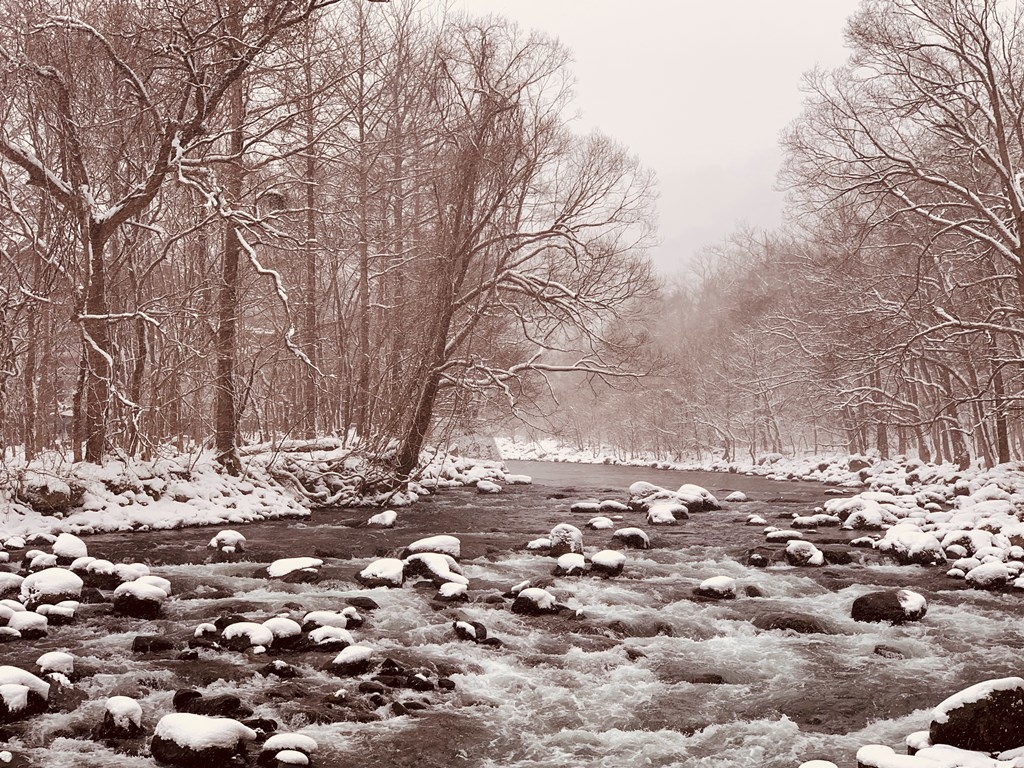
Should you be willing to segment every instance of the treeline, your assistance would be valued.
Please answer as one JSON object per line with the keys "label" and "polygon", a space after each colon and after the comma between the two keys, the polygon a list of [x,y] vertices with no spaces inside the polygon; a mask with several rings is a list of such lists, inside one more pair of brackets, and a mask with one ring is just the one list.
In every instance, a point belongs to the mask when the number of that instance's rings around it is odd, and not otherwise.
{"label": "treeline", "polygon": [[728,459],[755,458],[767,453],[875,452],[941,462],[993,464],[1024,459],[1024,93],[1024,6],[993,0],[866,0],[846,28],[851,56],[846,67],[808,74],[806,108],[783,137],[790,223],[783,232],[741,235],[711,251],[690,279],[665,296],[650,327],[667,362],[667,377],[652,381],[643,397],[599,393],[616,416],[599,422],[578,416],[563,425],[563,435],[582,444],[605,442],[635,452],[687,457],[710,449]]}
{"label": "treeline", "polygon": [[569,54],[556,42],[499,18],[467,19],[402,2],[277,1],[0,0],[0,447],[34,455],[54,448],[91,462],[113,453],[149,457],[161,446],[214,446],[227,469],[239,470],[239,441],[327,435],[357,436],[366,450],[390,453],[396,472],[410,473],[432,428],[519,408],[545,387],[545,376],[567,370],[598,378],[622,375],[640,341],[627,317],[653,286],[644,248],[651,234],[651,178],[625,149],[600,135],[573,132]]}

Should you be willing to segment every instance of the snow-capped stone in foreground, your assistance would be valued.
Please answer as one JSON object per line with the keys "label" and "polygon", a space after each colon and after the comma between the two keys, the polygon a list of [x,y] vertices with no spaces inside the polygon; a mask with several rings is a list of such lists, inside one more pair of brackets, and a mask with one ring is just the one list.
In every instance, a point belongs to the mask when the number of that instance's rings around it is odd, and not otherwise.
{"label": "snow-capped stone in foreground", "polygon": [[395,558],[381,558],[372,562],[356,575],[356,580],[368,587],[401,587],[405,577],[405,561]]}
{"label": "snow-capped stone in foreground", "polygon": [[416,540],[406,548],[403,557],[407,557],[412,554],[424,553],[429,552],[448,555],[457,560],[461,557],[461,542],[457,537],[449,535],[438,535]]}
{"label": "snow-capped stone in foreground", "polygon": [[409,578],[416,575],[426,577],[438,585],[446,583],[455,583],[468,586],[469,580],[462,574],[458,563],[449,555],[430,552],[426,552],[412,555],[406,558],[404,570],[405,578]]}
{"label": "snow-capped stone in foreground", "polygon": [[38,659],[36,663],[42,675],[53,672],[60,673],[69,676],[73,674],[74,670],[74,656],[66,652],[53,651],[42,654]]}
{"label": "snow-capped stone in foreground", "polygon": [[1020,727],[1024,714],[1024,679],[1016,676],[981,682],[957,693],[943,701],[933,710],[928,739],[934,745],[946,744],[960,749],[991,753],[998,753],[1024,746],[1024,733]]}
{"label": "snow-capped stone in foreground", "polygon": [[825,565],[824,555],[815,545],[810,542],[801,540],[792,540],[787,543],[785,550],[786,558],[790,565],[819,567]]}
{"label": "snow-capped stone in foreground", "polygon": [[541,537],[529,541],[526,545],[526,549],[531,551],[550,550],[552,543],[550,538],[546,537]]}
{"label": "snow-capped stone in foreground", "polygon": [[142,735],[142,708],[136,700],[125,696],[112,696],[106,700],[103,721],[95,733],[99,739],[130,739],[137,738]]}
{"label": "snow-capped stone in foreground", "polygon": [[741,491],[732,491],[729,495],[725,497],[725,501],[733,503],[739,503],[747,501],[747,495]]}
{"label": "snow-capped stone in foreground", "polygon": [[921,594],[908,589],[871,592],[857,598],[853,604],[851,613],[853,620],[865,622],[889,622],[897,624],[922,620],[927,611],[927,601]]}
{"label": "snow-capped stone in foreground", "polygon": [[309,639],[314,645],[329,648],[334,648],[341,649],[353,645],[355,641],[350,632],[344,628],[329,626],[323,626],[312,630],[309,634]]}
{"label": "snow-capped stone in foreground", "polygon": [[86,543],[78,537],[68,533],[61,533],[57,537],[52,546],[52,553],[58,558],[59,562],[67,564],[73,562],[76,558],[88,556],[88,551]]}
{"label": "snow-capped stone in foreground", "polygon": [[221,636],[227,646],[237,650],[242,650],[252,647],[270,647],[274,642],[274,634],[272,630],[264,625],[253,622],[237,622],[227,626],[222,632]]}
{"label": "snow-capped stone in foreground", "polygon": [[555,575],[570,576],[586,574],[586,560],[582,554],[574,553],[568,553],[558,557],[555,570]]}
{"label": "snow-capped stone in foreground", "polygon": [[597,516],[592,518],[587,522],[586,526],[593,530],[610,530],[614,527],[614,523],[610,518],[603,516]]}
{"label": "snow-capped stone in foreground", "polygon": [[652,525],[675,525],[679,519],[687,519],[689,516],[687,508],[681,504],[670,502],[657,502],[649,507],[647,511],[647,522]]}
{"label": "snow-capped stone in foreground", "polygon": [[594,554],[591,559],[592,572],[606,577],[620,575],[627,560],[626,556],[620,552],[615,550],[603,550]]}
{"label": "snow-capped stone in foreground", "polygon": [[642,529],[634,527],[629,527],[615,530],[611,536],[621,542],[623,546],[639,549],[651,549],[651,543],[649,537]]}
{"label": "snow-capped stone in foreground", "polygon": [[326,626],[336,627],[344,629],[348,627],[349,623],[349,615],[342,611],[319,610],[307,612],[303,617],[301,624],[304,629],[308,629]]}
{"label": "snow-capped stone in foreground", "polygon": [[528,587],[519,591],[511,607],[513,613],[528,615],[538,615],[557,612],[559,607],[554,596],[545,589],[534,587]]}
{"label": "snow-capped stone in foreground", "polygon": [[699,596],[715,599],[734,599],[736,596],[736,580],[727,576],[716,576],[704,580],[699,586],[694,589],[694,593]]}
{"label": "snow-capped stone in foreground", "polygon": [[916,564],[929,565],[945,562],[945,554],[938,539],[930,533],[923,530],[913,522],[904,522],[890,527],[876,545],[876,550],[894,555],[901,564]]}
{"label": "snow-capped stone in foreground", "polygon": [[84,584],[82,578],[73,572],[62,568],[51,568],[33,573],[24,578],[20,586],[20,590],[22,602],[30,608],[43,603],[53,604],[68,600],[74,600],[79,598]]}
{"label": "snow-capped stone in foreground", "polygon": [[[263,756],[274,758],[286,765],[309,765],[308,758],[318,749],[318,743],[311,737],[296,733],[278,733],[271,736],[264,742],[259,762],[261,765],[267,763]],[[284,754],[285,759],[281,761]]]}
{"label": "snow-capped stone in foreground", "polygon": [[371,516],[367,521],[367,525],[374,526],[385,528],[393,528],[397,519],[397,513],[393,510],[386,510]]}
{"label": "snow-capped stone in foreground", "polygon": [[114,611],[120,614],[137,618],[148,619],[154,619],[159,616],[163,602],[168,598],[167,593],[158,586],[148,583],[137,581],[132,581],[119,585],[114,592]]}
{"label": "snow-capped stone in foreground", "polygon": [[998,561],[994,562],[982,563],[974,567],[965,574],[965,581],[971,586],[981,589],[996,590],[1005,588],[1012,581],[1010,572],[1006,564]]}
{"label": "snow-capped stone in foreground", "polygon": [[551,542],[551,549],[550,554],[555,557],[570,553],[583,554],[583,534],[578,528],[570,524],[562,523],[554,527],[548,536]]}
{"label": "snow-capped stone in foreground", "polygon": [[226,553],[232,553],[244,551],[246,540],[245,536],[235,530],[227,529],[219,532],[209,542],[208,547],[214,549],[218,549]]}
{"label": "snow-capped stone in foreground", "polygon": [[357,644],[351,645],[340,652],[331,663],[331,668],[336,674],[350,676],[362,674],[367,670],[374,653],[373,649],[367,646]]}
{"label": "snow-capped stone in foreground", "polygon": [[305,571],[317,569],[323,565],[323,560],[318,558],[308,557],[297,557],[295,558],[285,558],[274,561],[267,567],[266,572],[267,576],[271,578],[282,578],[298,571]]}
{"label": "snow-capped stone in foreground", "polygon": [[151,745],[151,752],[157,762],[178,766],[212,766],[228,764],[234,755],[245,755],[245,743],[256,740],[256,732],[234,719],[178,712],[166,715],[158,722]]}

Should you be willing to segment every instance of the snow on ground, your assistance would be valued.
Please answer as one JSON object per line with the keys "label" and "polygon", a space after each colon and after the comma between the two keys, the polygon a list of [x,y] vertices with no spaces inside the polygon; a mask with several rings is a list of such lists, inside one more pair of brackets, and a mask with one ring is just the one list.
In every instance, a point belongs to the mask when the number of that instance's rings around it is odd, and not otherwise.
{"label": "snow on ground", "polygon": [[[308,517],[311,508],[330,506],[406,506],[434,488],[529,483],[530,477],[509,474],[502,462],[425,452],[418,480],[402,490],[361,495],[358,478],[376,468],[334,439],[294,441],[278,445],[248,446],[242,450],[243,475],[235,478],[225,473],[211,454],[163,456],[152,461],[109,459],[102,465],[86,463],[71,464],[64,457],[49,455],[30,467],[10,463],[7,468],[14,480],[10,486],[0,486],[0,541],[15,550],[25,543],[20,540],[46,533],[54,542],[54,556],[74,559],[86,554],[84,543],[70,535],[107,531],[160,530],[192,526],[231,526],[271,519]],[[210,546],[228,551],[241,549],[246,539],[231,529],[213,538]]]}

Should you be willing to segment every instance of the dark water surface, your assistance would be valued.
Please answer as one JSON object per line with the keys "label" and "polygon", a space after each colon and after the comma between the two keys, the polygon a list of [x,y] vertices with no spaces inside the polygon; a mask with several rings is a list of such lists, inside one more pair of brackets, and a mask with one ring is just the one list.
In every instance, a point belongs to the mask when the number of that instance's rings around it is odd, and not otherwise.
{"label": "dark water surface", "polygon": [[[88,537],[91,555],[148,562],[155,574],[171,579],[177,594],[157,622],[114,617],[106,605],[84,606],[76,625],[53,629],[47,641],[3,646],[3,661],[31,668],[42,651],[64,648],[80,657],[82,705],[17,726],[13,732],[39,766],[151,766],[149,758],[126,756],[84,738],[109,694],[128,694],[141,700],[149,729],[170,707],[173,689],[190,685],[208,692],[237,692],[261,715],[314,736],[322,745],[314,763],[321,768],[454,765],[526,768],[565,766],[793,766],[818,756],[852,768],[857,747],[870,742],[900,747],[905,734],[927,727],[929,710],[948,694],[982,679],[1018,674],[1023,637],[1019,596],[975,592],[937,570],[882,563],[872,551],[847,547],[854,535],[831,527],[806,534],[816,545],[853,553],[852,564],[819,568],[744,566],[746,551],[765,544],[761,526],[744,525],[755,512],[781,528],[794,513],[809,514],[827,498],[824,486],[735,475],[557,463],[508,462],[510,471],[534,476],[532,486],[510,486],[494,497],[466,489],[445,490],[400,513],[394,530],[365,527],[370,510],[317,511],[310,519],[253,524],[240,529],[249,541],[244,562],[214,563],[207,547],[212,528]],[[370,596],[381,605],[353,635],[385,658],[455,681],[455,691],[388,691],[382,704],[358,690],[358,682],[323,671],[334,653],[308,652],[266,656],[202,649],[198,662],[131,654],[131,640],[139,633],[162,633],[184,648],[197,624],[231,612],[259,621],[283,612],[297,619],[307,610],[344,607],[352,596]],[[652,536],[653,550],[626,550],[629,561],[619,579],[553,578],[552,559],[524,551],[523,544],[565,521],[583,528],[590,515],[571,514],[569,504],[587,498],[626,500],[626,487],[638,479],[673,488],[687,482],[705,486],[720,498],[741,489],[750,499],[720,511],[695,514],[677,526],[649,526],[641,513],[624,513],[617,526],[641,526]],[[353,578],[373,557],[393,555],[418,537],[444,533],[462,539],[462,566],[470,581],[470,603],[453,606],[437,602],[434,588],[363,590]],[[923,622],[899,627],[852,622],[849,608],[856,597],[879,587],[909,587],[926,594],[930,608]],[[553,618],[512,615],[502,593],[527,578],[547,587],[570,609]],[[288,584],[255,575],[274,558],[321,556],[324,579],[318,584]],[[781,612],[814,619],[827,633],[762,632],[751,621]],[[734,577],[744,597],[710,603],[693,597],[693,587],[716,574]],[[457,640],[451,628],[454,619],[479,621],[504,644],[494,647]],[[272,657],[287,660],[301,675],[288,683],[256,674]],[[614,547],[610,531],[584,531],[587,553]],[[423,711],[397,716],[394,703],[426,703]]]}

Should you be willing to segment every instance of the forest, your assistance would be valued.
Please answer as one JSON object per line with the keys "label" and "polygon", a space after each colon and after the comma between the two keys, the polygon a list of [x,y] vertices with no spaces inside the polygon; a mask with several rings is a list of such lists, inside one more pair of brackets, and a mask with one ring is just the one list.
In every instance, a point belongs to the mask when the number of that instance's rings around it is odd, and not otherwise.
{"label": "forest", "polygon": [[213,448],[223,467],[237,473],[242,444],[334,435],[388,461],[400,477],[414,472],[423,448],[452,432],[556,437],[581,449],[611,446],[624,455],[758,460],[768,454],[865,453],[990,466],[1024,458],[1021,412],[1024,285],[1024,20],[1019,6],[989,0],[867,0],[847,26],[848,64],[807,74],[805,108],[781,138],[787,157],[779,179],[788,194],[787,223],[774,232],[743,231],[697,255],[685,275],[658,276],[647,255],[657,240],[656,179],[628,149],[607,136],[575,130],[571,54],[558,41],[499,17],[466,17],[414,2],[124,0],[3,2],[0,25],[0,445],[9,457],[55,453],[79,462]]}

